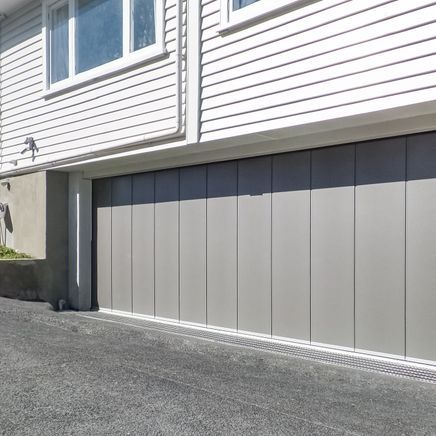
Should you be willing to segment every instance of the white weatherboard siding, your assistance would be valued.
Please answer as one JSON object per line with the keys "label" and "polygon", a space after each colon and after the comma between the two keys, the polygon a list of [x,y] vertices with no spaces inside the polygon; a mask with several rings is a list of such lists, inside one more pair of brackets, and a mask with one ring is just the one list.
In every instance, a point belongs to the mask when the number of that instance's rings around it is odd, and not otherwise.
{"label": "white weatherboard siding", "polygon": [[[165,45],[168,55],[153,61],[147,61],[133,68],[76,88],[63,91],[53,96],[44,96],[43,83],[42,1],[34,1],[1,23],[0,56],[1,80],[1,172],[4,172],[102,150],[142,137],[146,140],[148,136],[159,139],[159,135],[175,129],[178,111],[176,46],[178,39],[176,0],[167,0],[165,7]],[[33,164],[29,153],[21,154],[26,136],[33,136],[40,150]],[[182,46],[185,51],[185,31],[183,30]],[[184,85],[182,84],[181,102],[184,103]],[[17,167],[12,164],[13,160],[19,161]],[[183,61],[182,70],[186,67]],[[184,82],[185,74],[181,76]],[[184,14],[186,7],[183,3]]]}
{"label": "white weatherboard siding", "polygon": [[274,17],[269,17],[230,32],[220,32],[220,0],[202,0],[202,74],[201,137],[204,141],[339,118],[433,100],[436,94],[436,2],[428,0],[323,0],[298,8],[292,8]]}

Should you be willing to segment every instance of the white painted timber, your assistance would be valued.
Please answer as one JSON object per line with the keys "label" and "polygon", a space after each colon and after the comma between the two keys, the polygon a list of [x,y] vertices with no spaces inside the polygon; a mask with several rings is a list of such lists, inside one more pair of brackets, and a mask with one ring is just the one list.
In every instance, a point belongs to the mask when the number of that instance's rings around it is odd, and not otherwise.
{"label": "white painted timber", "polygon": [[221,27],[220,0],[202,1],[202,60],[201,141],[208,141],[353,116],[373,112],[384,111],[433,100],[436,89],[436,2],[429,0],[357,0],[353,1],[325,0],[297,8],[284,9],[276,16],[261,19],[226,33]]}
{"label": "white painted timber", "polygon": [[[185,85],[179,82],[185,80],[185,64],[183,57],[185,53],[186,32],[183,28],[187,21],[179,15],[186,14],[185,0],[166,0],[165,5],[164,41],[167,53],[156,59],[147,60],[130,68],[76,87],[63,90],[53,95],[44,95],[43,58],[43,11],[41,1],[34,0],[3,20],[0,27],[0,44],[1,148],[0,173],[23,169],[81,155],[85,158],[94,152],[138,142],[138,138],[143,138],[144,143],[158,140],[174,132],[183,132],[184,110],[180,107],[185,101]],[[39,151],[33,163],[30,153],[22,154],[25,138],[31,136],[35,139]],[[177,6],[181,5],[181,13]]]}

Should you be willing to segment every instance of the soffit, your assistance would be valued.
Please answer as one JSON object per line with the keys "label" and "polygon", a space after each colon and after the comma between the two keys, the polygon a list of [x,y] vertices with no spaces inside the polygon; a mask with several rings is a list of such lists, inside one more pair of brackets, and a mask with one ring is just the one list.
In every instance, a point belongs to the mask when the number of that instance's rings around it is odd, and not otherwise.
{"label": "soffit", "polygon": [[28,3],[29,3],[29,0],[0,0],[0,15],[5,15],[7,16],[12,13],[19,9]]}

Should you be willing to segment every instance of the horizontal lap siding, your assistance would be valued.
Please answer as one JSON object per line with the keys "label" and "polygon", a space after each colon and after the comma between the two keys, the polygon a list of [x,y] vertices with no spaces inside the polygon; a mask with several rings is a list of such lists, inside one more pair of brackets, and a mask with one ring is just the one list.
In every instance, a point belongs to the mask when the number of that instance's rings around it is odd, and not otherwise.
{"label": "horizontal lap siding", "polygon": [[[176,0],[167,0],[165,12],[165,35],[166,49],[170,54],[157,61],[146,63],[130,70],[47,98],[43,97],[43,72],[42,9],[41,2],[34,2],[2,23],[0,59],[1,73],[1,96],[2,158],[3,170],[11,169],[10,161],[17,159],[19,167],[32,164],[29,155],[20,155],[25,137],[33,135],[40,150],[35,163],[42,163],[103,149],[142,135],[163,133],[175,127],[177,103],[174,53],[177,39]],[[185,31],[182,43],[185,51]]]}
{"label": "horizontal lap siding", "polygon": [[429,0],[419,0],[412,2],[406,0],[390,1],[384,0],[354,1],[327,0],[287,12],[226,34],[218,33],[220,22],[220,1],[203,2],[202,19],[202,110],[201,115],[203,140],[319,121],[405,105],[405,94],[409,103],[414,103],[432,98],[428,88],[434,88],[436,64],[434,35],[436,31],[436,4]]}

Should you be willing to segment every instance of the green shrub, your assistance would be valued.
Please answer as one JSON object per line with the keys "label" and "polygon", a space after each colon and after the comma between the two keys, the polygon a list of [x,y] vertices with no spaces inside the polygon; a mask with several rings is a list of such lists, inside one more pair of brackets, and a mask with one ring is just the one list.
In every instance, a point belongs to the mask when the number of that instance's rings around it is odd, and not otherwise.
{"label": "green shrub", "polygon": [[28,255],[23,253],[20,253],[12,249],[2,245],[0,245],[0,259],[4,259],[8,260],[13,259],[28,259],[32,257]]}

